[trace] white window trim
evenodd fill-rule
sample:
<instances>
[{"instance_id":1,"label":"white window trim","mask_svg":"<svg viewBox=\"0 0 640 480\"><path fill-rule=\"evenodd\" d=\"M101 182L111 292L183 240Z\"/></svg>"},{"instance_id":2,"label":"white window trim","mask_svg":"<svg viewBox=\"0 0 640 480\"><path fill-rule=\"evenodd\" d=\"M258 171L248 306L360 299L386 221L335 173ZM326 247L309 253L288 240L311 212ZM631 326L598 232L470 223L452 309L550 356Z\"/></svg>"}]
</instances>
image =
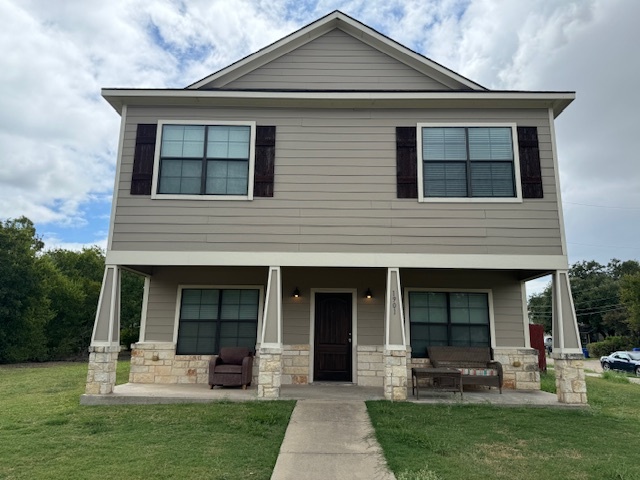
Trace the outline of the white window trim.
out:
<instances>
[{"instance_id":1,"label":"white window trim","mask_svg":"<svg viewBox=\"0 0 640 480\"><path fill-rule=\"evenodd\" d=\"M259 296L258 313L257 326L256 345L254 350L257 352L260 338L262 338L262 323L264 304L265 299L264 294L264 286L260 285L204 285L180 284L177 289L176 304L174 323L173 342L177 352L177 344L180 316L181 303L182 295L182 291L186 289L221 289L219 290L233 289L259 290Z\"/></svg>"},{"instance_id":2,"label":"white window trim","mask_svg":"<svg viewBox=\"0 0 640 480\"><path fill-rule=\"evenodd\" d=\"M486 293L488 297L489 318L490 336L490 345L492 349L496 349L495 326L495 321L493 297L492 289L467 289L463 288L459 289L453 288L420 288L408 287L404 289L405 332L406 340L408 346L411 346L410 328L411 318L410 319L409 296L409 292L421 292L466 293Z\"/></svg>"},{"instance_id":3,"label":"white window trim","mask_svg":"<svg viewBox=\"0 0 640 480\"><path fill-rule=\"evenodd\" d=\"M517 134L517 123L463 123L459 122L457 123L418 123L416 135L417 145L417 151L418 193L418 201L424 203L523 203L520 171L519 150ZM516 197L424 197L424 167L422 141L422 127L506 127L511 128L512 132L513 159L514 165L514 176L516 191Z\"/></svg>"},{"instance_id":4,"label":"white window trim","mask_svg":"<svg viewBox=\"0 0 640 480\"><path fill-rule=\"evenodd\" d=\"M256 121L250 121L210 120L179 120L159 119L157 128L153 170L151 199L183 200L253 200L255 161ZM157 193L160 164L160 157L162 141L162 133L164 125L188 125L201 126L219 125L223 126L232 125L250 126L249 160L248 183L248 190L247 195L197 195L165 194Z\"/></svg>"}]
</instances>

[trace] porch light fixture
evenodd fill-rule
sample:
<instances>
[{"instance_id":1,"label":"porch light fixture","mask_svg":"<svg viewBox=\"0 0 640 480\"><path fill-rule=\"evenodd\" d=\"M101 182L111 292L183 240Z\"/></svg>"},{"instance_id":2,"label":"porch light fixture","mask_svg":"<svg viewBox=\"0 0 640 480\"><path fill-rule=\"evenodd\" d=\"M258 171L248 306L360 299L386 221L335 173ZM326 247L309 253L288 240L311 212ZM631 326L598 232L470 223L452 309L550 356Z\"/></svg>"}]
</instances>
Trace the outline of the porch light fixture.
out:
<instances>
[{"instance_id":1,"label":"porch light fixture","mask_svg":"<svg viewBox=\"0 0 640 480\"><path fill-rule=\"evenodd\" d=\"M366 293L365 291L365 296L367 299L371 299L372 297L372 293L370 288L367 288Z\"/></svg>"},{"instance_id":2,"label":"porch light fixture","mask_svg":"<svg viewBox=\"0 0 640 480\"><path fill-rule=\"evenodd\" d=\"M293 297L295 298L299 298L300 294L300 292L298 288L296 287L294 291L293 292Z\"/></svg>"}]
</instances>

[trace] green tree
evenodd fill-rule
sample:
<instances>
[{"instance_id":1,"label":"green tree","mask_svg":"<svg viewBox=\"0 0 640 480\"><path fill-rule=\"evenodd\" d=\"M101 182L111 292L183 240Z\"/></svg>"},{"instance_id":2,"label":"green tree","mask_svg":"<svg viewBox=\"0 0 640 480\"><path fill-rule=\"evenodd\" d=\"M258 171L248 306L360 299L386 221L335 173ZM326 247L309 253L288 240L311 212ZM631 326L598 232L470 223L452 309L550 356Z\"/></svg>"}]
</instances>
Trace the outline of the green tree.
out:
<instances>
[{"instance_id":1,"label":"green tree","mask_svg":"<svg viewBox=\"0 0 640 480\"><path fill-rule=\"evenodd\" d=\"M62 359L84 354L90 342L101 286L104 269L104 254L99 247L95 246L76 251L57 249L47 251L44 255L44 259L50 263L51 269L49 295L51 307L54 312L54 316L48 324L46 331L49 351L51 359Z\"/></svg>"},{"instance_id":2,"label":"green tree","mask_svg":"<svg viewBox=\"0 0 640 480\"><path fill-rule=\"evenodd\" d=\"M601 335L605 337L613 335L626 336L631 333L628 320L629 314L627 304L621 300L621 287L623 279L640 272L640 265L636 260L621 261L613 258L606 266L594 261L584 261L573 264L569 271L573 298L580 330L594 338ZM530 297L528 305L530 322L544 324L547 331L551 331L552 302L551 298L552 288L550 283L542 293Z\"/></svg>"},{"instance_id":3,"label":"green tree","mask_svg":"<svg viewBox=\"0 0 640 480\"><path fill-rule=\"evenodd\" d=\"M626 274L621 281L621 298L628 310L629 314L627 321L631 335L635 337L636 340L640 340L640 272L632 274Z\"/></svg>"},{"instance_id":4,"label":"green tree","mask_svg":"<svg viewBox=\"0 0 640 480\"><path fill-rule=\"evenodd\" d=\"M30 360L47 360L47 351L45 329L48 322L53 316L48 299L47 268L38 255L44 245L38 237L33 223L27 217L14 218L0 223L0 363L19 362Z\"/></svg>"}]
</instances>

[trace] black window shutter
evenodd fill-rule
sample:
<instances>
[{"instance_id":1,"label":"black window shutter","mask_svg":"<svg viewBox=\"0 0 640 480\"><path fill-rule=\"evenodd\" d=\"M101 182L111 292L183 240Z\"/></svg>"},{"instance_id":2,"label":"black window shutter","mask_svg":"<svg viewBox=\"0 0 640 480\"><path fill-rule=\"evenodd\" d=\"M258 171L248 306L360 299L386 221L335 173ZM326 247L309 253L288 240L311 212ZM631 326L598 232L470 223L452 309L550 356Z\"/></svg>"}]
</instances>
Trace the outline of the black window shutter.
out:
<instances>
[{"instance_id":1,"label":"black window shutter","mask_svg":"<svg viewBox=\"0 0 640 480\"><path fill-rule=\"evenodd\" d=\"M543 198L543 194L541 170L537 127L526 127L520 126L517 128L518 134L521 179L522 183L522 190L523 198Z\"/></svg>"},{"instance_id":2,"label":"black window shutter","mask_svg":"<svg viewBox=\"0 0 640 480\"><path fill-rule=\"evenodd\" d=\"M153 168L155 151L157 124L138 124L137 129L133 168L130 193L133 195L151 195Z\"/></svg>"},{"instance_id":3,"label":"black window shutter","mask_svg":"<svg viewBox=\"0 0 640 480\"><path fill-rule=\"evenodd\" d=\"M256 133L255 159L254 176L254 197L274 197L274 176L275 154L276 126L256 126Z\"/></svg>"},{"instance_id":4,"label":"black window shutter","mask_svg":"<svg viewBox=\"0 0 640 480\"><path fill-rule=\"evenodd\" d=\"M397 198L418 198L417 157L416 126L411 127L396 127L397 193Z\"/></svg>"}]
</instances>

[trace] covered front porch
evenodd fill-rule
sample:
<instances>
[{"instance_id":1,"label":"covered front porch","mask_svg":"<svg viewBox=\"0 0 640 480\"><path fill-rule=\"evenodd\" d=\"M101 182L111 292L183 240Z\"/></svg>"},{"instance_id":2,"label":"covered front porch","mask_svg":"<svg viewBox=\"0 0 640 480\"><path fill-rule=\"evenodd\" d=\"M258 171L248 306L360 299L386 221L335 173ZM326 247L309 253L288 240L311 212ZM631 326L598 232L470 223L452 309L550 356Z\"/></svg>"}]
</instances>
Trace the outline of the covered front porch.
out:
<instances>
[{"instance_id":1,"label":"covered front porch","mask_svg":"<svg viewBox=\"0 0 640 480\"><path fill-rule=\"evenodd\" d=\"M265 399L257 396L257 387L253 386L245 390L238 388L216 388L212 390L201 384L140 384L128 383L115 386L113 393L109 395L83 395L80 402L85 405L154 404L195 403L207 403L223 401L241 402ZM585 404L568 404L559 402L556 395L543 391L506 390L500 395L496 389L465 390L463 400L457 394L422 391L420 401L410 393L406 401L422 404L458 404L469 405L478 404L513 407L583 407ZM279 400L322 400L355 401L385 400L382 389L375 387L366 387L349 384L329 383L316 383L308 385L282 385Z\"/></svg>"},{"instance_id":2,"label":"covered front porch","mask_svg":"<svg viewBox=\"0 0 640 480\"><path fill-rule=\"evenodd\" d=\"M539 392L536 351L530 348L524 281L543 272L518 270L394 268L371 267L214 267L159 266L137 270L146 275L140 341L133 345L130 390L140 385L190 386L207 389L209 360L225 345L245 345L255 352L253 384L257 398L280 398L292 387L336 381L357 388L373 388L380 397L392 400L410 399L411 368L429 366L427 347L431 344L485 346L504 367L504 388L524 392ZM91 349L86 394L111 396L124 387L115 387L115 365L119 348L119 287L120 266L108 266L106 271ZM554 351L558 380L558 400L563 403L585 404L586 398L578 335L566 272L557 270L554 274Z\"/></svg>"}]
</instances>

